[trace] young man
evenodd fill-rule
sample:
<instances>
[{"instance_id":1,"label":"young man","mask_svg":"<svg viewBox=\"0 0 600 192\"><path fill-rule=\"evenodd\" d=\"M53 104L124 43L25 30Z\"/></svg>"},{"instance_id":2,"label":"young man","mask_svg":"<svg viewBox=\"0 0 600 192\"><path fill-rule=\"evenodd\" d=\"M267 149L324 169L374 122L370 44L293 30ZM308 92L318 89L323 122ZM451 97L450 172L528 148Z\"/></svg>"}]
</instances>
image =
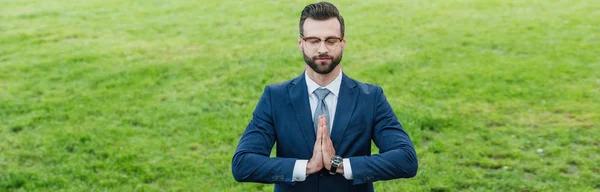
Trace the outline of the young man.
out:
<instances>
[{"instance_id":1,"label":"young man","mask_svg":"<svg viewBox=\"0 0 600 192\"><path fill-rule=\"evenodd\" d=\"M350 78L342 73L340 62L346 43L344 36L344 22L336 7L326 1L306 6L301 14L299 29L298 45L304 56L306 72L294 79L281 83L266 86L253 114L252 118L240 140L232 162L232 170L235 180L243 182L275 183L275 191L373 191L372 182L400 178L409 178L416 175L418 164L416 155L412 142L398 121L380 86L362 83ZM381 154L371 155L371 139L378 147ZM277 158L269 158L274 142L277 142Z\"/></svg>"}]
</instances>

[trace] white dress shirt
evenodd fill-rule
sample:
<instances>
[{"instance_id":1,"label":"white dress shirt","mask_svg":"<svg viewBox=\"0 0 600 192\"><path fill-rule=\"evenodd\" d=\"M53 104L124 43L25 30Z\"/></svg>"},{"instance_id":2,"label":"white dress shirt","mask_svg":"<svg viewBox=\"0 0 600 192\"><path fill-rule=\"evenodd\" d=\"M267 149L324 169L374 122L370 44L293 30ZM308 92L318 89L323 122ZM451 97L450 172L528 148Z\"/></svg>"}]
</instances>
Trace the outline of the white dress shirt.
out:
<instances>
[{"instance_id":1,"label":"white dress shirt","mask_svg":"<svg viewBox=\"0 0 600 192\"><path fill-rule=\"evenodd\" d=\"M330 134L332 131L333 125L339 94L342 78L342 74L341 69L339 75L329 84L323 88L328 89L331 93L326 96L324 100L329 110L330 121L328 124ZM305 71L305 78L307 86L311 112L313 118L316 110L318 99L314 91L319 88L322 88L318 84L308 77ZM309 160L296 160L293 172L293 181L304 181L306 178L306 167ZM349 180L353 179L351 167L350 162L348 158L344 158L343 161L344 173L344 177Z\"/></svg>"}]
</instances>

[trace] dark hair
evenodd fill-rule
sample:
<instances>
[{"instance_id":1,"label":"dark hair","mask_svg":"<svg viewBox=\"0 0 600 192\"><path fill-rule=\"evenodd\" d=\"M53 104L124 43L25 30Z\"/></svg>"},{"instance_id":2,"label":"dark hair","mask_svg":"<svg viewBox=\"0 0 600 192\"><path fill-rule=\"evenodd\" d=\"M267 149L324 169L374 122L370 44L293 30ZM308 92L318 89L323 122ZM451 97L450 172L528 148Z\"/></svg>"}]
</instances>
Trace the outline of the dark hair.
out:
<instances>
[{"instance_id":1,"label":"dark hair","mask_svg":"<svg viewBox=\"0 0 600 192\"><path fill-rule=\"evenodd\" d=\"M305 7L301 13L299 28L300 36L303 36L303 24L307 18L311 18L317 20L326 20L335 17L337 18L341 26L341 35L343 39L345 32L345 27L343 18L340 14L336 6L328 2L320 2L318 3L310 4Z\"/></svg>"}]
</instances>

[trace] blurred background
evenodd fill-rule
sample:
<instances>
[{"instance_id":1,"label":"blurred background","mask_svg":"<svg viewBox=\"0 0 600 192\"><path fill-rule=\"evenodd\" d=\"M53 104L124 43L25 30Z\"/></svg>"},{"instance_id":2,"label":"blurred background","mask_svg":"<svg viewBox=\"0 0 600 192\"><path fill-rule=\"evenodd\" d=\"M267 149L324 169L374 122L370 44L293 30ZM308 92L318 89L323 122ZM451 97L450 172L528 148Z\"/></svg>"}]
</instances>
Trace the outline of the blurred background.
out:
<instances>
[{"instance_id":1,"label":"blurred background","mask_svg":"<svg viewBox=\"0 0 600 192\"><path fill-rule=\"evenodd\" d=\"M0 0L0 191L272 191L273 185L235 182L231 174L231 159L238 141L250 119L264 86L297 77L304 71L304 64L297 44L299 16L303 7L314 1L253 1L71 0ZM376 191L600 191L600 18L600 3L596 0L567 1L475 0L433 0L413 1L376 0L370 1L331 1L338 7L346 22L347 45L342 62L344 72L352 78L381 86L400 121L413 140L421 165L416 178L375 182Z\"/></svg>"}]
</instances>

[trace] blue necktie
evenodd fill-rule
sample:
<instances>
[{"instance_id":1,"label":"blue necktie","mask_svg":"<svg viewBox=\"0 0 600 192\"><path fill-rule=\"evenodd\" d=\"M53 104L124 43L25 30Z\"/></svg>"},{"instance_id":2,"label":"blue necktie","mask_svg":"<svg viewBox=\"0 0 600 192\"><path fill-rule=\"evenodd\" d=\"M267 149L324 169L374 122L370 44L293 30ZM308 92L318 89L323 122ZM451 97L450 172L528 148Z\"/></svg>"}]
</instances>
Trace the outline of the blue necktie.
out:
<instances>
[{"instance_id":1,"label":"blue necktie","mask_svg":"<svg viewBox=\"0 0 600 192\"><path fill-rule=\"evenodd\" d=\"M314 91L314 92L318 99L317 104L317 106L314 115L313 121L315 133L317 133L318 129L319 116L323 115L323 113L326 117L327 127L329 128L330 117L329 112L327 105L324 100L328 94L329 95L331 93L328 89L324 88L319 88Z\"/></svg>"}]
</instances>

